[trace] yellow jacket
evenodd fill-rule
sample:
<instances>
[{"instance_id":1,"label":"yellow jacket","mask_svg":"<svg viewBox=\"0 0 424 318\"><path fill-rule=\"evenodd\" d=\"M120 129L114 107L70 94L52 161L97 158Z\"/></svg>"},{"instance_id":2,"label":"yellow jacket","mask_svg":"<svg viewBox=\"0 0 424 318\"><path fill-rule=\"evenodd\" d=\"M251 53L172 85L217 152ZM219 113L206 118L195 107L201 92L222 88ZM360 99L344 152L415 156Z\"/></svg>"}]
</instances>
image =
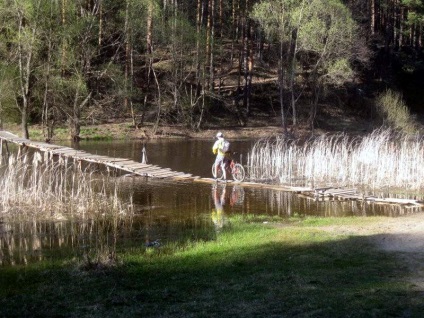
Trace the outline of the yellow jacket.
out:
<instances>
[{"instance_id":1,"label":"yellow jacket","mask_svg":"<svg viewBox=\"0 0 424 318\"><path fill-rule=\"evenodd\" d=\"M219 138L214 144L212 148L213 153L216 154L223 156L225 156L225 152L222 151L223 145L224 147L224 141L226 141L222 138Z\"/></svg>"}]
</instances>

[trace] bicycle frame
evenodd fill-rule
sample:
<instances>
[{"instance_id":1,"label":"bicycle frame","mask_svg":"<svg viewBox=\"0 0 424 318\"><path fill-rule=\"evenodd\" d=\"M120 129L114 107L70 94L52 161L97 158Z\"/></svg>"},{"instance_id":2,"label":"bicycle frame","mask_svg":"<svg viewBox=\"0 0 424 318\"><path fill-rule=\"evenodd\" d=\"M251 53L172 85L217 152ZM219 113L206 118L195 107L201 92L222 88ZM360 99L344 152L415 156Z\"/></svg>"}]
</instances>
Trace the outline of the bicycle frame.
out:
<instances>
[{"instance_id":1,"label":"bicycle frame","mask_svg":"<svg viewBox=\"0 0 424 318\"><path fill-rule=\"evenodd\" d=\"M245 171L242 165L236 162L234 159L230 158L226 158L224 162L224 164L226 172L226 176L227 178L231 175L234 180L240 182L244 181L245 175ZM217 168L217 173L218 179L222 179L223 178L222 167L220 164ZM215 178L215 164L213 164L212 167L212 173Z\"/></svg>"}]
</instances>

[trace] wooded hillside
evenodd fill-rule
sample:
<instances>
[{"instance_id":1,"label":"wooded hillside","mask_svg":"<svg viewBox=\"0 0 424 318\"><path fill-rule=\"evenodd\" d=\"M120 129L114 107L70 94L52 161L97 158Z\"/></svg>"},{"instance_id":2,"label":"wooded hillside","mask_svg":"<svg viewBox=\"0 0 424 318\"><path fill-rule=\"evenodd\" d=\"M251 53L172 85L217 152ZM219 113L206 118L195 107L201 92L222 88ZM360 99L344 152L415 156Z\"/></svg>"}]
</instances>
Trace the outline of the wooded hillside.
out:
<instances>
[{"instance_id":1,"label":"wooded hillside","mask_svg":"<svg viewBox=\"0 0 424 318\"><path fill-rule=\"evenodd\" d=\"M415 111L419 110L424 69L423 40L424 2L420 0L209 0L3 0L0 5L0 122L19 121L22 125L22 135L28 139L28 123L42 123L46 140L51 138L57 124L68 123L72 139L78 139L81 125L119 118L131 118L135 127L141 127L146 119L154 123L154 132L162 124L179 123L195 129L206 127L215 115L225 115L237 125L244 126L254 119L256 109L276 115L283 129L307 123L313 129L321 103L328 101L369 114L375 96L389 88L399 91Z\"/></svg>"}]
</instances>

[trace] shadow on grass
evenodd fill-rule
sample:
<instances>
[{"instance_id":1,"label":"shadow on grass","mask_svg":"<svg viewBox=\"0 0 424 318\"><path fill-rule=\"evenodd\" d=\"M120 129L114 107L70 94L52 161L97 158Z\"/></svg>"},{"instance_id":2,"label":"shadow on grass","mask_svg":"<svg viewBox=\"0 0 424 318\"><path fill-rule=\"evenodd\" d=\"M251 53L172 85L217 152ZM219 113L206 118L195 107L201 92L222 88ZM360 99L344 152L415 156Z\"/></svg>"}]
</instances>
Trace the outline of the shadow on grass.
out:
<instances>
[{"instance_id":1,"label":"shadow on grass","mask_svg":"<svg viewBox=\"0 0 424 318\"><path fill-rule=\"evenodd\" d=\"M161 317L419 317L424 310L424 301L419 293L413 291L406 278L409 273L392 254L374 250L367 237L353 237L341 239L325 239L315 243L309 243L303 238L295 239L279 238L275 231L258 238L258 244L245 244L239 240L242 235L230 244L209 243L169 255L163 255L154 249L149 255L136 250L127 252L122 266L100 271L82 272L68 267L62 268L13 269L2 270L2 291L0 301L0 316L5 317ZM316 232L309 235L320 235Z\"/></svg>"}]
</instances>

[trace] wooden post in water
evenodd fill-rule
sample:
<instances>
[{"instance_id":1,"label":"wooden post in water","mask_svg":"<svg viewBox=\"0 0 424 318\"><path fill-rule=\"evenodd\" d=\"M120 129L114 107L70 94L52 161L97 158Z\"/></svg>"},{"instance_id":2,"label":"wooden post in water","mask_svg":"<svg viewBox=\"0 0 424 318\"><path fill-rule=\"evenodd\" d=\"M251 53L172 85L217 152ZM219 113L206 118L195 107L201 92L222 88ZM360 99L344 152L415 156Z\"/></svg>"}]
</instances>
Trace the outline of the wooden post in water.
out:
<instances>
[{"instance_id":1,"label":"wooden post in water","mask_svg":"<svg viewBox=\"0 0 424 318\"><path fill-rule=\"evenodd\" d=\"M141 163L146 164L147 164L148 160L147 161L147 156L146 151L145 144L143 144L142 153L142 158Z\"/></svg>"},{"instance_id":2,"label":"wooden post in water","mask_svg":"<svg viewBox=\"0 0 424 318\"><path fill-rule=\"evenodd\" d=\"M8 146L8 143L5 139L4 142L6 150L6 155L9 156L10 154ZM1 157L2 157L3 149L3 139L1 139L2 142L1 147L1 151L0 149L1 153Z\"/></svg>"}]
</instances>

